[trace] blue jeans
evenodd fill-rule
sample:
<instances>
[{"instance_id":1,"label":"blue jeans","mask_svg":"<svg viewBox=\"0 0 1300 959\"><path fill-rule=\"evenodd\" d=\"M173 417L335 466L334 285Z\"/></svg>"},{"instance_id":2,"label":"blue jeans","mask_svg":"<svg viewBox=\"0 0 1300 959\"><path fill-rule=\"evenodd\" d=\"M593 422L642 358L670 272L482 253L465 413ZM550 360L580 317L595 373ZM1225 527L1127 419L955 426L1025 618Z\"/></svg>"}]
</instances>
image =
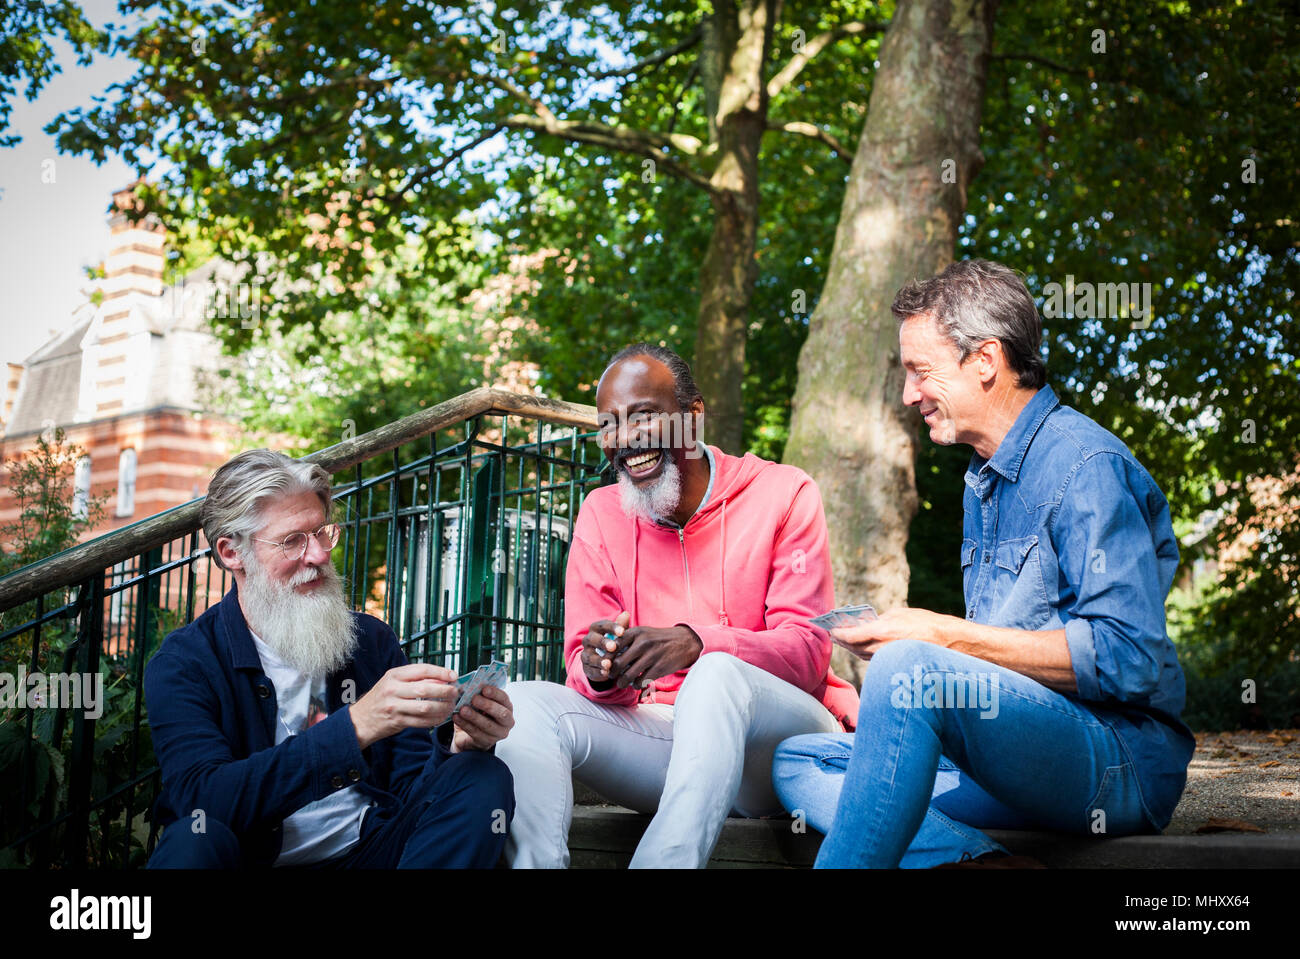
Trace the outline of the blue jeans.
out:
<instances>
[{"instance_id":1,"label":"blue jeans","mask_svg":"<svg viewBox=\"0 0 1300 959\"><path fill-rule=\"evenodd\" d=\"M978 828L1043 828L1103 836L1152 831L1133 766L1116 732L1082 705L1012 670L929 643L907 640L889 643L876 653L864 674L857 734L803 735L782 742L773 763L774 787L788 811L802 810L810 826L827 834L816 862L818 867L928 867L1001 849Z\"/></svg>"}]
</instances>

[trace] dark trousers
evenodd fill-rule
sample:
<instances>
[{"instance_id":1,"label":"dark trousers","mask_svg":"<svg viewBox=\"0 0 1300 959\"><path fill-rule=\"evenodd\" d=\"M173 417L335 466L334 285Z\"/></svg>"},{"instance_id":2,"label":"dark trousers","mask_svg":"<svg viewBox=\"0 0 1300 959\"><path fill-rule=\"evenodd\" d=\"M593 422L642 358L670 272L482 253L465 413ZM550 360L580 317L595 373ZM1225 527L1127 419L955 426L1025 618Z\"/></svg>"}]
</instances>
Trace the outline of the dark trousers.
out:
<instances>
[{"instance_id":1,"label":"dark trousers","mask_svg":"<svg viewBox=\"0 0 1300 959\"><path fill-rule=\"evenodd\" d=\"M318 869L361 868L490 868L496 865L504 849L509 824L514 812L513 778L505 764L490 753L469 751L448 758L435 768L431 762L410 785L400 806L390 810L371 809L362 824L360 841L344 854L306 867ZM194 833L184 818L166 827L147 868L238 868L243 864L238 836L222 823L208 816L203 833Z\"/></svg>"}]
</instances>

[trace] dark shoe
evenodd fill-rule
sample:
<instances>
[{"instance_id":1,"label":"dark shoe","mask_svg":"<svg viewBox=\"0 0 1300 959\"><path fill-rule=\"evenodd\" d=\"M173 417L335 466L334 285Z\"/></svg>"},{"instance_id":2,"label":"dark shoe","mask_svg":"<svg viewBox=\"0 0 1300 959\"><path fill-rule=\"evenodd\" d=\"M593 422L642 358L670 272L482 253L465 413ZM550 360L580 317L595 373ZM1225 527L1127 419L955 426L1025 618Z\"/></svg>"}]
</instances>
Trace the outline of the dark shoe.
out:
<instances>
[{"instance_id":1,"label":"dark shoe","mask_svg":"<svg viewBox=\"0 0 1300 959\"><path fill-rule=\"evenodd\" d=\"M991 851L971 859L968 854L964 854L960 862L942 864L931 868L938 869L983 868L1012 869L1047 869L1045 865L1039 861L1030 857L1012 855L997 851Z\"/></svg>"}]
</instances>

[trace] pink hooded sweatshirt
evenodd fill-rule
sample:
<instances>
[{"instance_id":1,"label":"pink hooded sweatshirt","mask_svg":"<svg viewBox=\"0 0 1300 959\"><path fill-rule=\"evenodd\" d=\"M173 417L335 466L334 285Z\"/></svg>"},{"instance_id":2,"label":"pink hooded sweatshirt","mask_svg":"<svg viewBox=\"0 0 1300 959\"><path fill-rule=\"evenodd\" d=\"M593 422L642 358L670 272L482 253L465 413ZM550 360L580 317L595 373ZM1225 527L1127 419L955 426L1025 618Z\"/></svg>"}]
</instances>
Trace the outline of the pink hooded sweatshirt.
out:
<instances>
[{"instance_id":1,"label":"pink hooded sweatshirt","mask_svg":"<svg viewBox=\"0 0 1300 959\"><path fill-rule=\"evenodd\" d=\"M856 727L858 693L829 669L832 643L827 633L807 621L835 605L826 526L819 489L801 469L764 460L751 454L735 458L711 446L716 470L708 500L680 530L623 513L618 486L601 487L586 496L575 526L566 572L565 653L569 686L596 702L611 705L673 702L688 670L660 678L640 693L633 688L593 690L579 661L582 642L592 622L631 612L631 626L688 626L701 638L704 653L722 651L761 668L818 698L847 731Z\"/></svg>"}]
</instances>

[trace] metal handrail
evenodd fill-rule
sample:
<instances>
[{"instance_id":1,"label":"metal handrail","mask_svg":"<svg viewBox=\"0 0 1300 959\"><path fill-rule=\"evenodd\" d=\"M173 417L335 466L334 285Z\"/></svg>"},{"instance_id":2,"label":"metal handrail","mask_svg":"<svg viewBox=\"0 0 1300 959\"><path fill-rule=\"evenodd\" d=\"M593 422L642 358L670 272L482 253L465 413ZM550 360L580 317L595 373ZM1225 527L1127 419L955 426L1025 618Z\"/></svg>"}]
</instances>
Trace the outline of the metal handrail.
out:
<instances>
[{"instance_id":1,"label":"metal handrail","mask_svg":"<svg viewBox=\"0 0 1300 959\"><path fill-rule=\"evenodd\" d=\"M494 387L481 387L368 432L303 457L305 461L317 463L333 474L444 428L480 415L517 415L560 425L593 430L598 425L595 407L519 393ZM58 588L73 586L117 563L197 530L203 496L123 528L100 536L12 572L0 580L0 613Z\"/></svg>"}]
</instances>

